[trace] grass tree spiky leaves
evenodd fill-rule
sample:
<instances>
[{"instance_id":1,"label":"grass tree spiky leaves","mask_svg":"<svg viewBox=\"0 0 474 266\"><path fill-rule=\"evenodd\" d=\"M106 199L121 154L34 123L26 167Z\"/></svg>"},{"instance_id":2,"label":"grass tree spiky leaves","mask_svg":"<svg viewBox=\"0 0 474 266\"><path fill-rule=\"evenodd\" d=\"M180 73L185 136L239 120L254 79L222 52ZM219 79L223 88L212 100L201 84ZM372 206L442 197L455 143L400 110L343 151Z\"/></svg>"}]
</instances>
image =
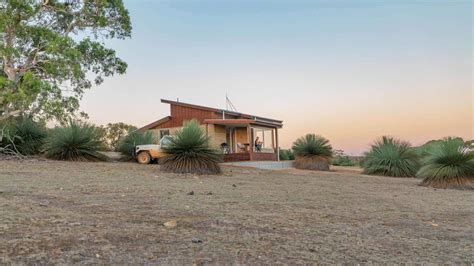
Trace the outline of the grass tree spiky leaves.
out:
<instances>
[{"instance_id":1,"label":"grass tree spiky leaves","mask_svg":"<svg viewBox=\"0 0 474 266\"><path fill-rule=\"evenodd\" d=\"M321 170L325 171L329 170L330 159L332 158L333 152L332 147L327 139L319 135L313 134L308 134L302 137L301 137L294 142L292 148L294 152L296 158L295 159L294 166L295 168L311 170Z\"/></svg>"},{"instance_id":2,"label":"grass tree spiky leaves","mask_svg":"<svg viewBox=\"0 0 474 266\"><path fill-rule=\"evenodd\" d=\"M222 154L214 148L210 146L209 138L196 120L192 120L185 123L182 129L178 130L172 138L170 138L170 143L162 148L166 155L160 159L161 169L168 172L202 174L218 174L222 172L219 164L222 160Z\"/></svg>"},{"instance_id":3,"label":"grass tree spiky leaves","mask_svg":"<svg viewBox=\"0 0 474 266\"><path fill-rule=\"evenodd\" d=\"M97 151L104 149L103 137L101 131L96 127L84 122L74 121L70 121L65 126L52 129L45 142L45 152L47 157L55 160L78 161L102 161L106 160L106 157Z\"/></svg>"},{"instance_id":4,"label":"grass tree spiky leaves","mask_svg":"<svg viewBox=\"0 0 474 266\"><path fill-rule=\"evenodd\" d=\"M383 136L375 141L375 143L371 145L371 149L364 154L363 167L363 174L379 175L397 177L414 177L420 166L419 157L416 151L411 147L410 143L387 136Z\"/></svg>"},{"instance_id":5,"label":"grass tree spiky leaves","mask_svg":"<svg viewBox=\"0 0 474 266\"><path fill-rule=\"evenodd\" d=\"M462 139L449 137L444 139L427 151L427 155L424 159L424 166L418 171L417 176L423 178L421 185L439 188L449 188L470 189L474 189L474 151L470 146L469 142L464 142Z\"/></svg>"}]
</instances>

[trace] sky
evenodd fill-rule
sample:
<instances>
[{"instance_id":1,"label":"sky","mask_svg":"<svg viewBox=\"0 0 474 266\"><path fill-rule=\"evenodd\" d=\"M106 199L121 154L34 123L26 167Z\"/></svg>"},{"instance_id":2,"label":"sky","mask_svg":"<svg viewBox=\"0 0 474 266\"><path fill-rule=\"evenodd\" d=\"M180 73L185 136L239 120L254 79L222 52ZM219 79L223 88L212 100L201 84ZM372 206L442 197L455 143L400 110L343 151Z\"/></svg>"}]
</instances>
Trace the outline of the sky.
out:
<instances>
[{"instance_id":1,"label":"sky","mask_svg":"<svg viewBox=\"0 0 474 266\"><path fill-rule=\"evenodd\" d=\"M91 122L98 124L121 122L142 126L170 114L169 106L160 102L162 98L220 108L225 108L227 94L239 112L283 120L285 126L280 132L280 147L289 148L294 140L308 133L320 134L329 139L333 147L354 155L362 154L378 136L388 135L410 141L414 145L446 136L460 136L467 139L474 138L473 101L473 2L452 0L412 1L343 0L323 1L260 1L236 0L192 1L124 0L131 17L133 29L131 40L104 40L107 46L116 49L117 55L128 63L127 74L106 79L104 83L87 91L81 103L82 109L89 114Z\"/></svg>"}]
</instances>

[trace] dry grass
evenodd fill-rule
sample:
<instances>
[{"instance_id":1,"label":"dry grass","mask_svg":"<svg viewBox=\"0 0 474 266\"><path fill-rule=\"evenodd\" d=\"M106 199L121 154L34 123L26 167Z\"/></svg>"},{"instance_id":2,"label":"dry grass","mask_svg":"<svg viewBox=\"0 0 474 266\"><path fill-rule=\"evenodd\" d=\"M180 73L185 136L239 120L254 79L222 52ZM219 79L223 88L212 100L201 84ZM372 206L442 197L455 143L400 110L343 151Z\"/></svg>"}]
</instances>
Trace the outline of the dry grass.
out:
<instances>
[{"instance_id":1,"label":"dry grass","mask_svg":"<svg viewBox=\"0 0 474 266\"><path fill-rule=\"evenodd\" d=\"M223 176L198 176L161 173L158 165L140 165L133 163L79 163L48 161L25 162L0 161L0 263L108 263L151 263L174 264L208 263L295 263L376 262L380 263L401 262L473 262L474 234L472 223L474 219L474 195L472 191L440 190L418 186L419 180L359 175L354 168L332 168L343 172L318 172L298 170L270 171L225 167ZM167 228L162 224L173 219L177 220L177 228ZM193 238L199 239L203 243L193 243Z\"/></svg>"}]
</instances>

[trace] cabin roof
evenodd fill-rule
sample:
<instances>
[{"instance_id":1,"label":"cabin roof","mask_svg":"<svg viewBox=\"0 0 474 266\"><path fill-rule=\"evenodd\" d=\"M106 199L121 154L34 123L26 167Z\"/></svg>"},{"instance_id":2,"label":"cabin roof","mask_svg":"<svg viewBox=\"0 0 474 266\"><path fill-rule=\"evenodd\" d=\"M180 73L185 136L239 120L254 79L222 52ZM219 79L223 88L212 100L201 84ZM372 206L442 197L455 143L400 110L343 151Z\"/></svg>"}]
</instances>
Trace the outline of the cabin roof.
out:
<instances>
[{"instance_id":1,"label":"cabin roof","mask_svg":"<svg viewBox=\"0 0 474 266\"><path fill-rule=\"evenodd\" d=\"M232 111L210 107L198 105L176 101L161 99L161 102L172 105L179 106L212 112L216 113L223 116L225 118L225 114L237 117L235 119L205 119L203 123L214 124L228 125L245 124L250 124L280 128L283 126L282 123L284 121L268 118ZM142 127L137 131L142 131L148 129L156 127L171 120L172 118L171 116L167 116Z\"/></svg>"},{"instance_id":2,"label":"cabin roof","mask_svg":"<svg viewBox=\"0 0 474 266\"><path fill-rule=\"evenodd\" d=\"M279 128L282 127L273 123L267 123L259 120L247 119L205 119L203 122L206 124L225 125L242 126L253 125L265 127Z\"/></svg>"},{"instance_id":3,"label":"cabin roof","mask_svg":"<svg viewBox=\"0 0 474 266\"><path fill-rule=\"evenodd\" d=\"M153 122L142 127L136 130L138 131L142 131L148 129L153 128L170 120L171 120L171 116L167 116L165 117L160 119Z\"/></svg>"},{"instance_id":4,"label":"cabin roof","mask_svg":"<svg viewBox=\"0 0 474 266\"><path fill-rule=\"evenodd\" d=\"M161 102L173 105L183 106L202 110L211 111L222 114L224 111L226 115L227 114L244 117L245 118L266 120L270 122L279 123L281 124L284 121L253 115L222 109L198 105L187 103L177 101L173 101L164 99L161 99Z\"/></svg>"}]
</instances>

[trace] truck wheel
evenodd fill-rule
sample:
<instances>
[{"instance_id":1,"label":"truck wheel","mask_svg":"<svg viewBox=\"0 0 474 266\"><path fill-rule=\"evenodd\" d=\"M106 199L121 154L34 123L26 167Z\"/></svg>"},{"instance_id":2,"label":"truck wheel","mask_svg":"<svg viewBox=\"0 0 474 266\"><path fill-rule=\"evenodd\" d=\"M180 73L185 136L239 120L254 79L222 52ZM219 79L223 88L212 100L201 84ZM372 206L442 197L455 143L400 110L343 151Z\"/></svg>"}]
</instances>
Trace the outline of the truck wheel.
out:
<instances>
[{"instance_id":1,"label":"truck wheel","mask_svg":"<svg viewBox=\"0 0 474 266\"><path fill-rule=\"evenodd\" d=\"M140 152L137 156L137 162L141 164L149 164L151 160L151 157L149 153L147 152Z\"/></svg>"}]
</instances>

